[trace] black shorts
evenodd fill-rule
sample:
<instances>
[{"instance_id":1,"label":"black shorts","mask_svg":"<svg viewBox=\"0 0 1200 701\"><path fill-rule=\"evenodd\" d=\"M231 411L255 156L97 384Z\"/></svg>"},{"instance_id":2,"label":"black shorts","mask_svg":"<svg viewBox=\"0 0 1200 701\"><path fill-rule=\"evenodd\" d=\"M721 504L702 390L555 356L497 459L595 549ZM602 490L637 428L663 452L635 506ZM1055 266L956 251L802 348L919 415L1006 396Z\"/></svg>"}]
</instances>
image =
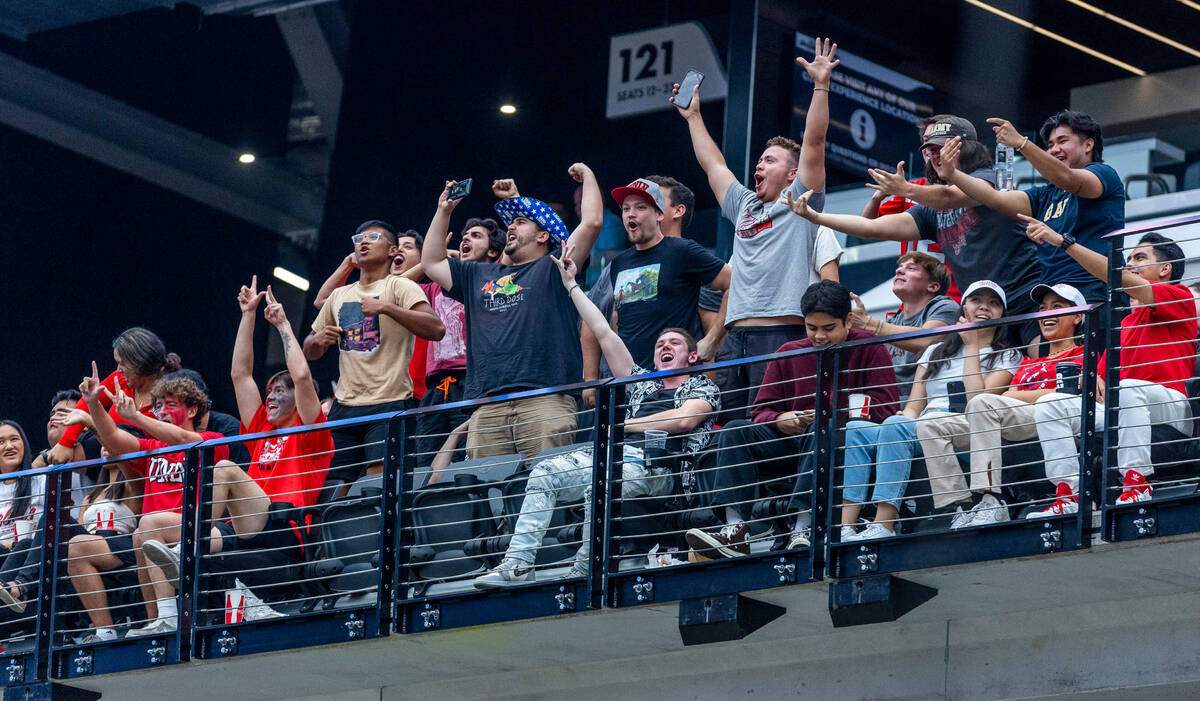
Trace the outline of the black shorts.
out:
<instances>
[{"instance_id":1,"label":"black shorts","mask_svg":"<svg viewBox=\"0 0 1200 701\"><path fill-rule=\"evenodd\" d=\"M384 461L387 421L374 422L330 429L335 449L326 479L340 479L350 483L363 475L367 467ZM333 421L407 410L416 406L416 402L410 399L365 406L346 406L335 401L328 415L328 420Z\"/></svg>"},{"instance_id":2,"label":"black shorts","mask_svg":"<svg viewBox=\"0 0 1200 701\"><path fill-rule=\"evenodd\" d=\"M95 535L99 535L103 537L111 553L121 561L122 566L129 567L136 566L136 557L135 555L132 534L119 535L114 531L101 530L96 532Z\"/></svg>"}]
</instances>

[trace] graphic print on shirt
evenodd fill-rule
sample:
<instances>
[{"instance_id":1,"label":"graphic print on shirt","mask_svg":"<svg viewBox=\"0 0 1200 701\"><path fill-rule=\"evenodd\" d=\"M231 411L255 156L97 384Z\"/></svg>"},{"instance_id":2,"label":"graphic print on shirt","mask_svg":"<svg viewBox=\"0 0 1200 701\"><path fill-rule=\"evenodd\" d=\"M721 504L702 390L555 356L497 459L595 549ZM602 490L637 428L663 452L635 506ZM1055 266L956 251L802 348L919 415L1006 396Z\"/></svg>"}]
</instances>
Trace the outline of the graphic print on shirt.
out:
<instances>
[{"instance_id":1,"label":"graphic print on shirt","mask_svg":"<svg viewBox=\"0 0 1200 701\"><path fill-rule=\"evenodd\" d=\"M378 316L364 316L360 302L344 302L338 310L338 324L344 331L339 340L339 350L349 352L373 353L378 347L380 340L380 333Z\"/></svg>"},{"instance_id":2,"label":"graphic print on shirt","mask_svg":"<svg viewBox=\"0 0 1200 701\"><path fill-rule=\"evenodd\" d=\"M618 273L614 285L613 300L619 308L622 304L641 301L649 301L657 298L661 264L655 264L622 270Z\"/></svg>"},{"instance_id":3,"label":"graphic print on shirt","mask_svg":"<svg viewBox=\"0 0 1200 701\"><path fill-rule=\"evenodd\" d=\"M282 436L264 441L257 463L260 469L266 472L271 471L281 456L290 436Z\"/></svg>"},{"instance_id":4,"label":"graphic print on shirt","mask_svg":"<svg viewBox=\"0 0 1200 701\"><path fill-rule=\"evenodd\" d=\"M956 255L961 253L966 246L966 233L976 228L979 224L980 216L976 208L964 208L936 212L937 221L938 239L939 246L951 249Z\"/></svg>"},{"instance_id":5,"label":"graphic print on shirt","mask_svg":"<svg viewBox=\"0 0 1200 701\"><path fill-rule=\"evenodd\" d=\"M516 283L510 273L494 281L489 280L481 288L483 295L483 306L487 311L500 312L517 306L524 300L523 287Z\"/></svg>"},{"instance_id":6,"label":"graphic print on shirt","mask_svg":"<svg viewBox=\"0 0 1200 701\"><path fill-rule=\"evenodd\" d=\"M463 305L455 300L443 294L434 295L433 310L444 324L445 332L443 340L433 344L433 361L436 363L452 361L466 356L465 326Z\"/></svg>"},{"instance_id":7,"label":"graphic print on shirt","mask_svg":"<svg viewBox=\"0 0 1200 701\"><path fill-rule=\"evenodd\" d=\"M177 483L182 483L185 470L184 460L171 460L171 456L156 456L148 459L148 464L146 474L147 481L160 484Z\"/></svg>"},{"instance_id":8,"label":"graphic print on shirt","mask_svg":"<svg viewBox=\"0 0 1200 701\"><path fill-rule=\"evenodd\" d=\"M772 222L764 208L759 216L752 215L750 208L746 208L743 212L735 228L735 233L739 238L748 239L753 238L772 227Z\"/></svg>"}]
</instances>

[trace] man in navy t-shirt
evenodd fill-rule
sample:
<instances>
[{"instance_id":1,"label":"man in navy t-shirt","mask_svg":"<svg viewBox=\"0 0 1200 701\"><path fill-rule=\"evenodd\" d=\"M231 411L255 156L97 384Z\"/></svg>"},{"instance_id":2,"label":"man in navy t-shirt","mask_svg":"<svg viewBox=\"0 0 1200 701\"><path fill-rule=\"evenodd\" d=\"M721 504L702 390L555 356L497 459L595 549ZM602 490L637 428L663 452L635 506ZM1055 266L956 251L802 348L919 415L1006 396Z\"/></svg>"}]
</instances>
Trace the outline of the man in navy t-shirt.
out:
<instances>
[{"instance_id":1,"label":"man in navy t-shirt","mask_svg":"<svg viewBox=\"0 0 1200 701\"><path fill-rule=\"evenodd\" d=\"M710 284L719 291L729 289L730 267L692 240L665 237L659 228L667 205L660 185L646 179L637 179L627 186L615 188L611 193L621 209L622 221L633 247L621 252L612 260L613 296L615 329L639 365L652 367L654 344L663 328L671 327L684 328L695 337L700 337L701 326L697 306L701 285ZM708 347L715 347L723 337L724 328L716 324L707 339Z\"/></svg>"},{"instance_id":2,"label":"man in navy t-shirt","mask_svg":"<svg viewBox=\"0 0 1200 701\"><path fill-rule=\"evenodd\" d=\"M1049 285L1066 283L1078 288L1089 302L1102 301L1106 298L1105 285L1064 252L1066 248L1077 243L1106 256L1108 252L1102 236L1125 227L1123 183L1114 169L1102 162L1102 129L1089 115L1066 109L1050 117L1039 130L1040 139L1047 147L1043 150L1020 133L1005 119L989 118L998 143L1012 147L1028 160L1050 184L1017 191L995 191L990 184L956 169L960 140L955 139L942 149L942 167L950 166L941 176L977 201L1014 219L1021 215L1031 216L1044 222L1064 238L1061 249L1044 246L1037 248L1042 269L1042 282Z\"/></svg>"}]
</instances>

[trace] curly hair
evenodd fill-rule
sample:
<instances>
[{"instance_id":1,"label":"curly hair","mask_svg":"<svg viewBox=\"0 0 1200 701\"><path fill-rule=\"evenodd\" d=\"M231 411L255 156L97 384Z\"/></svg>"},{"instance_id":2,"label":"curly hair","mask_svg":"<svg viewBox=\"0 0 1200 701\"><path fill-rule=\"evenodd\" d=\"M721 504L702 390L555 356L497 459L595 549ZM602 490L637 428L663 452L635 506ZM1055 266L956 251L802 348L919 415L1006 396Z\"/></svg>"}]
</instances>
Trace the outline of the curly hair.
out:
<instances>
[{"instance_id":1,"label":"curly hair","mask_svg":"<svg viewBox=\"0 0 1200 701\"><path fill-rule=\"evenodd\" d=\"M207 393L191 380L182 376L160 379L152 388L152 399L156 404L168 395L179 399L188 407L193 407L198 410L193 422L197 425L201 424L201 420L208 412L210 401Z\"/></svg>"}]
</instances>

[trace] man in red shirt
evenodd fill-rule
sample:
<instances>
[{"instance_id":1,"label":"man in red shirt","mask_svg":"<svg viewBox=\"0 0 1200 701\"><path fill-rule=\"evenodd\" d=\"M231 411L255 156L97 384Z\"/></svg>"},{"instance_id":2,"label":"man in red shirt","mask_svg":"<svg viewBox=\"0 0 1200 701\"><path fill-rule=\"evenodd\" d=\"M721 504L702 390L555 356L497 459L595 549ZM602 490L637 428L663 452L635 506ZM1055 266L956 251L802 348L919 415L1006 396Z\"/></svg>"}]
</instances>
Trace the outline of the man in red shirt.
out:
<instances>
[{"instance_id":1,"label":"man in red shirt","mask_svg":"<svg viewBox=\"0 0 1200 701\"><path fill-rule=\"evenodd\" d=\"M88 406L98 441L113 455L193 444L201 441L222 438L221 433L195 431L195 424L208 410L208 397L193 381L183 377L161 380L152 389L152 399L158 419L148 417L138 411L135 400L118 388L115 394L102 384L93 361L93 373L81 383L80 390ZM132 540L138 567L138 576L150 621L146 626L130 631L129 635L146 635L175 631L177 613L176 600L158 568L148 566L141 548L148 538L178 542L180 535L182 492L186 469L186 450L127 461L119 464L125 479L144 479L143 516ZM102 392L110 398L117 415L140 429L151 438L138 438L120 429L99 401ZM213 451L217 460L228 459L228 447L220 446ZM81 591L81 598L88 607L92 607Z\"/></svg>"},{"instance_id":2,"label":"man in red shirt","mask_svg":"<svg viewBox=\"0 0 1200 701\"><path fill-rule=\"evenodd\" d=\"M1154 231L1144 234L1130 254L1121 275L1121 287L1130 297L1132 311L1121 323L1121 356L1117 464L1124 478L1123 491L1116 500L1119 505L1151 499L1152 490L1145 477L1154 471L1151 455L1151 425L1167 424L1188 436L1192 434L1190 409L1183 382L1192 377L1197 328L1195 303L1191 292L1178 282L1184 275L1184 253L1174 241ZM1037 434L1043 446L1047 478L1059 485L1059 498L1075 498L1079 466L1075 438L1079 435L1081 404L1066 395L1051 393L1036 399ZM1040 220L1021 214L1020 219L1028 223L1027 236L1036 243L1058 247L1101 281L1108 281L1108 257L1075 243L1073 237L1056 232ZM1098 370L1098 401L1103 401L1104 357ZM1103 423L1104 413L1101 406L1096 412L1098 428Z\"/></svg>"}]
</instances>

